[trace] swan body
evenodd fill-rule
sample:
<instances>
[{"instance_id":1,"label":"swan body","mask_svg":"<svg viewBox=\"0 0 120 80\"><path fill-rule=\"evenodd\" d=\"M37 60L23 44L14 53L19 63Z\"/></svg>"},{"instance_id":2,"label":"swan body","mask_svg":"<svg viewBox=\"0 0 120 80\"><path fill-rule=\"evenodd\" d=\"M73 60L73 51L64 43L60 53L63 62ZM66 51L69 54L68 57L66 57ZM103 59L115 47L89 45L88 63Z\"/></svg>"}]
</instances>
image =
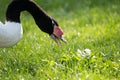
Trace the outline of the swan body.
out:
<instances>
[{"instance_id":1,"label":"swan body","mask_svg":"<svg viewBox=\"0 0 120 80\"><path fill-rule=\"evenodd\" d=\"M8 22L10 21L6 22L7 23L3 24L0 22L0 46L1 48L8 47L15 45L21 38L23 33L22 27L20 23L12 22Z\"/></svg>"}]
</instances>

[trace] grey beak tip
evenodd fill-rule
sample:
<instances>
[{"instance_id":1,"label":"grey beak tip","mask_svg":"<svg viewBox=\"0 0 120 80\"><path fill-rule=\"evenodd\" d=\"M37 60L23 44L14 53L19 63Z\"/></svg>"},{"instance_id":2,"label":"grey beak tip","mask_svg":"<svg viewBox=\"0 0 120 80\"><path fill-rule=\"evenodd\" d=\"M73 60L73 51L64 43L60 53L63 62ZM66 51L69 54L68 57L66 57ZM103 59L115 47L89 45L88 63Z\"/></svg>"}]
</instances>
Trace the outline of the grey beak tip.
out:
<instances>
[{"instance_id":1,"label":"grey beak tip","mask_svg":"<svg viewBox=\"0 0 120 80\"><path fill-rule=\"evenodd\" d=\"M60 39L65 43L67 43L67 41L65 39L61 37Z\"/></svg>"},{"instance_id":2,"label":"grey beak tip","mask_svg":"<svg viewBox=\"0 0 120 80\"><path fill-rule=\"evenodd\" d=\"M58 37L58 39L56 38L54 34L50 35L51 38L59 45L60 45L60 41L58 40L59 38L62 42L67 43L67 41L61 36L62 37Z\"/></svg>"}]
</instances>

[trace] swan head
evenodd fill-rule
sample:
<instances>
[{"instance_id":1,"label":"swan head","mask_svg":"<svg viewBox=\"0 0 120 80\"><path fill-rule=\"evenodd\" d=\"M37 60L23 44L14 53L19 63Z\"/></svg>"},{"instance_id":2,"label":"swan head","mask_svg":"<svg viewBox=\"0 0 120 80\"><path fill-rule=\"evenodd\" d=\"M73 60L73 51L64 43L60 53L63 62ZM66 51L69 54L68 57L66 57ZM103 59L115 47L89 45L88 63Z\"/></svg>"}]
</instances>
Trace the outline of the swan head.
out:
<instances>
[{"instance_id":1,"label":"swan head","mask_svg":"<svg viewBox=\"0 0 120 80\"><path fill-rule=\"evenodd\" d=\"M61 42L60 44L61 41L65 43L67 43L67 42L63 37L64 32L63 31L59 26L56 21L52 20L53 30L52 34L50 36L57 44L58 45L60 46Z\"/></svg>"}]
</instances>

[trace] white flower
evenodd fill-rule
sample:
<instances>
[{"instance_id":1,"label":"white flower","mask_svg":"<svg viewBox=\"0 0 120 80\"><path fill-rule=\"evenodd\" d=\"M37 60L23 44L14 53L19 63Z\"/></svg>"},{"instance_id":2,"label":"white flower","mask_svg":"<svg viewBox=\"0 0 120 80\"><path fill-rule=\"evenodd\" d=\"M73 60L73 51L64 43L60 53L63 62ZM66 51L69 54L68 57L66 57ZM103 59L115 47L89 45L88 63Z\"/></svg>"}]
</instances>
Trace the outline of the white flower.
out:
<instances>
[{"instance_id":1,"label":"white flower","mask_svg":"<svg viewBox=\"0 0 120 80\"><path fill-rule=\"evenodd\" d=\"M86 55L90 55L91 54L91 50L89 49L85 49L84 52Z\"/></svg>"},{"instance_id":2,"label":"white flower","mask_svg":"<svg viewBox=\"0 0 120 80\"><path fill-rule=\"evenodd\" d=\"M82 51L79 49L77 49L77 51L82 57L86 56L90 56L91 52L91 50L86 48L86 49Z\"/></svg>"}]
</instances>

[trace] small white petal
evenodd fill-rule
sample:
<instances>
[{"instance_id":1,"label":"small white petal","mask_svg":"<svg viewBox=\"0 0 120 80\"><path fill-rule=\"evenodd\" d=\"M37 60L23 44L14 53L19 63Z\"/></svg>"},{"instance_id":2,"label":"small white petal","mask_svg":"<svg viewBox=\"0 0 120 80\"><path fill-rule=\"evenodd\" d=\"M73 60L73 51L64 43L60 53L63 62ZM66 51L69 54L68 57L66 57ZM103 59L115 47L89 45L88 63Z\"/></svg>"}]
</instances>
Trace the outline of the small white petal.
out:
<instances>
[{"instance_id":1,"label":"small white petal","mask_svg":"<svg viewBox=\"0 0 120 80\"><path fill-rule=\"evenodd\" d=\"M85 56L81 50L79 48L77 51L81 56Z\"/></svg>"},{"instance_id":2,"label":"small white petal","mask_svg":"<svg viewBox=\"0 0 120 80\"><path fill-rule=\"evenodd\" d=\"M77 52L81 54L83 52L79 49L77 49Z\"/></svg>"},{"instance_id":3,"label":"small white petal","mask_svg":"<svg viewBox=\"0 0 120 80\"><path fill-rule=\"evenodd\" d=\"M98 57L94 56L92 58L94 59Z\"/></svg>"},{"instance_id":4,"label":"small white petal","mask_svg":"<svg viewBox=\"0 0 120 80\"><path fill-rule=\"evenodd\" d=\"M20 80L24 80L23 76Z\"/></svg>"}]
</instances>

